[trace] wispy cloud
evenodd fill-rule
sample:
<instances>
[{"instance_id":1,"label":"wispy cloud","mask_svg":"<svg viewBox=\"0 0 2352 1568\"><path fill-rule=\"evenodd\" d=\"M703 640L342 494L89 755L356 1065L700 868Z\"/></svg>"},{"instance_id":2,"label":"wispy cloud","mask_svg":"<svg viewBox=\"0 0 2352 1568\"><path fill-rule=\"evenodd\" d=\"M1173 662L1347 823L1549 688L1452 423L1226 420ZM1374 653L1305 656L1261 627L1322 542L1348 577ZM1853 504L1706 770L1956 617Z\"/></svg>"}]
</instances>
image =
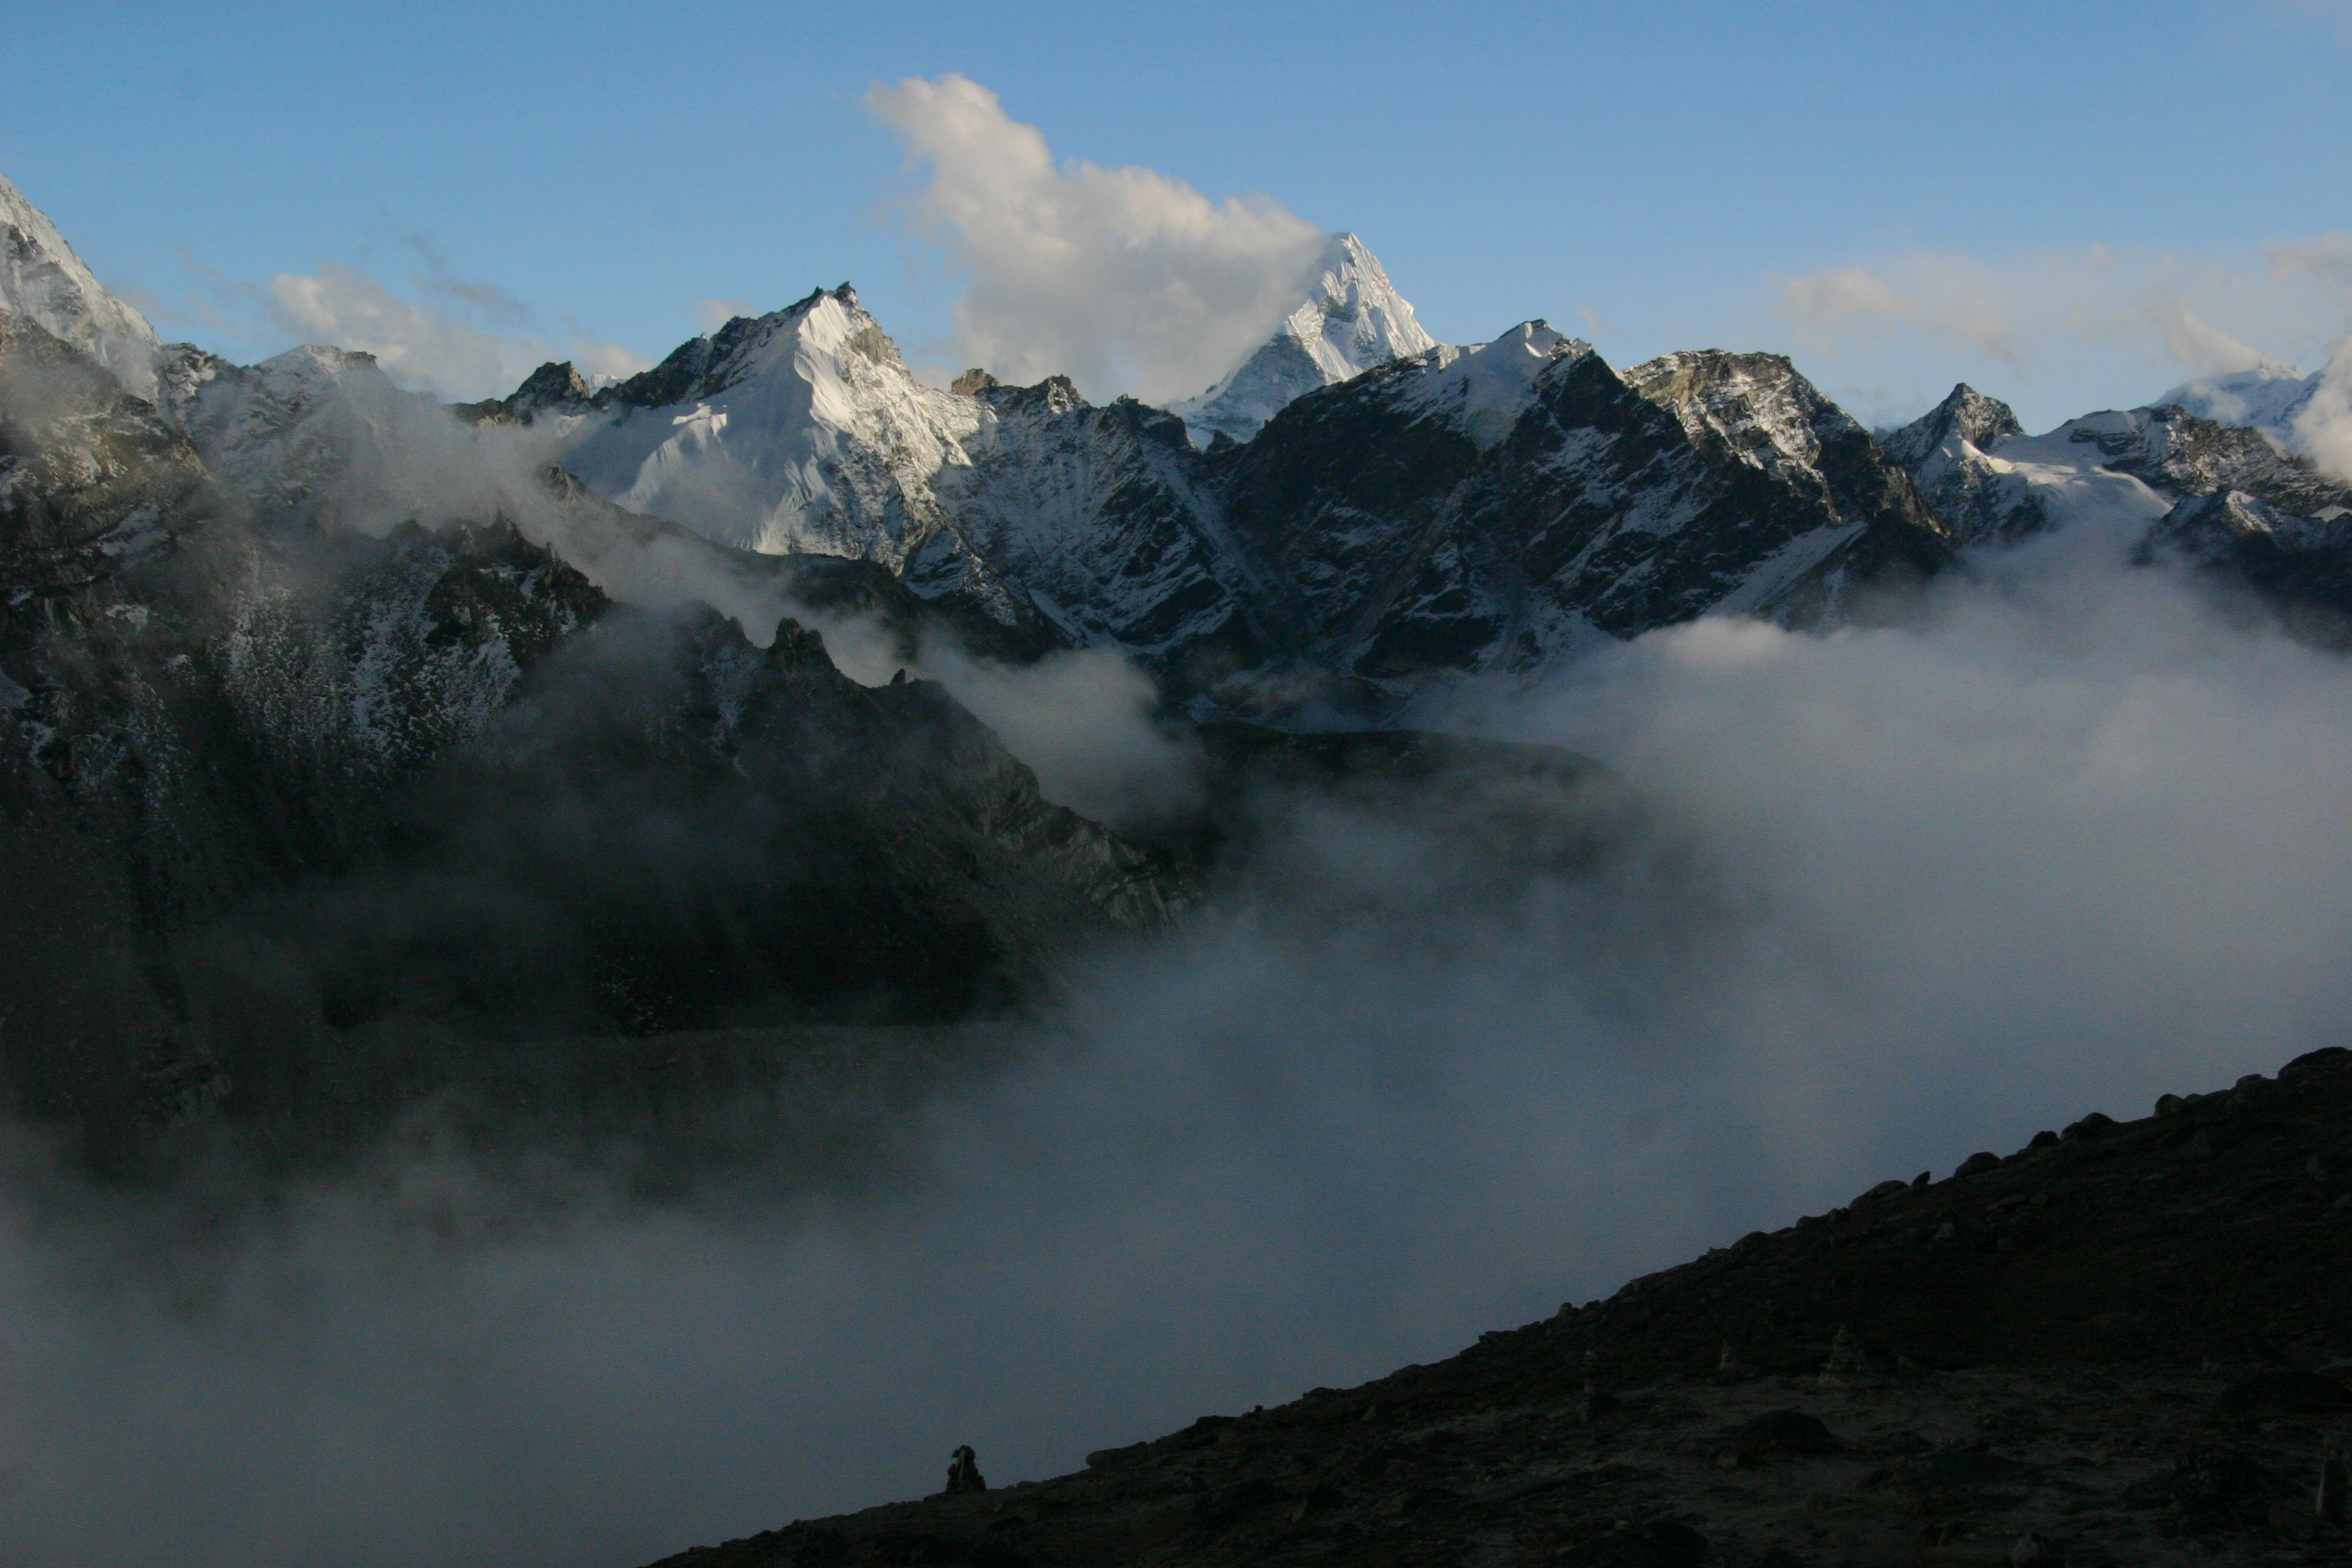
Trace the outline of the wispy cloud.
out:
<instances>
[{"instance_id":1,"label":"wispy cloud","mask_svg":"<svg viewBox=\"0 0 2352 1568\"><path fill-rule=\"evenodd\" d=\"M2007 363L2021 363L2015 342L2015 323L2001 297L2005 291L1999 275L1982 262L1962 256L1924 254L1904 258L1877 271L1856 265L1778 281L1778 311L1798 326L1814 353L1834 353L1843 340L1857 335L1877 335L1903 328L1970 345Z\"/></svg>"},{"instance_id":2,"label":"wispy cloud","mask_svg":"<svg viewBox=\"0 0 2352 1568\"><path fill-rule=\"evenodd\" d=\"M561 333L531 330L539 316L529 304L495 282L463 275L430 236L410 235L399 246L411 258L399 289L364 267L327 261L310 272L279 272L264 286L228 278L184 250L180 259L197 287L184 299L168 301L145 295L152 318L171 327L192 328L257 358L303 342L371 353L396 384L448 399L478 398L508 392L536 366L551 359L569 359L589 376L625 376L651 363L631 349L593 339L567 320Z\"/></svg>"},{"instance_id":3,"label":"wispy cloud","mask_svg":"<svg viewBox=\"0 0 2352 1568\"><path fill-rule=\"evenodd\" d=\"M755 305L743 300L730 298L699 299L695 301L695 313L698 323L704 333L715 332L729 321L737 317L757 317L761 313Z\"/></svg>"},{"instance_id":4,"label":"wispy cloud","mask_svg":"<svg viewBox=\"0 0 2352 1568\"><path fill-rule=\"evenodd\" d=\"M1955 251L1916 251L1772 281L1772 312L1803 353L1826 360L1898 353L1916 359L1956 358L2002 382L2065 376L2078 370L2085 353L2134 360L2165 380L2192 379L2324 360L2352 319L2352 237L2331 235L2275 244L2231 264L2094 246L1991 260Z\"/></svg>"}]
</instances>

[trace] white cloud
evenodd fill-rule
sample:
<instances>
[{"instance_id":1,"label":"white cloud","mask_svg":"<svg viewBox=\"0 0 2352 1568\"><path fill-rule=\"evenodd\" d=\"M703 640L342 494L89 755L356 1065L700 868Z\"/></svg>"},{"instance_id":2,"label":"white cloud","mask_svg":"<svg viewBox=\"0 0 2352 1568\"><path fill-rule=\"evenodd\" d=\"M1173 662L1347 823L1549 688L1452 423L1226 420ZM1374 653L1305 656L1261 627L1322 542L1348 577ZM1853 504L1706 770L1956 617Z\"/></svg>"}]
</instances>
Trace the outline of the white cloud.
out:
<instances>
[{"instance_id":1,"label":"white cloud","mask_svg":"<svg viewBox=\"0 0 2352 1568\"><path fill-rule=\"evenodd\" d=\"M958 74L871 88L866 106L905 138L911 161L931 166L931 181L911 202L912 221L970 279L970 290L955 308L955 349L963 360L1018 384L1067 373L1092 396L1127 390L1149 401L1166 401L1202 391L1270 332L1305 293L1305 273L1326 238L1317 226L1263 195L1213 201L1188 184L1142 167L1108 169L1082 162L1057 166L1040 131L1009 119L994 93Z\"/></svg>"},{"instance_id":2,"label":"white cloud","mask_svg":"<svg viewBox=\"0 0 2352 1568\"><path fill-rule=\"evenodd\" d=\"M1075 1469L1087 1451L1425 1359L1738 1236L2096 1110L2138 1116L2159 1092L2214 1089L2352 1032L2352 839L2339 828L2352 715L2342 658L2210 614L2164 574L2096 567L2016 584L1952 584L1916 623L1821 637L1710 620L1605 650L1508 709L1507 732L1599 755L1652 803L1601 870L1526 890L1475 876L1475 836L1437 799L1421 819L1389 821L1328 804L1301 814L1268 896L1075 969L1068 1004L1023 1051L995 1024L941 1050L936 1093L884 1047L694 1128L753 1128L776 1173L667 1210L639 1207L644 1166L603 1145L569 1191L563 1145L406 1142L235 1224L219 1181L195 1187L205 1226L141 1191L59 1193L55 1161L0 1146L0 1458L12 1479L0 1559L24 1563L492 1564L625 1561L933 1488L949 1446L973 1440L993 1482Z\"/></svg>"},{"instance_id":3,"label":"white cloud","mask_svg":"<svg viewBox=\"0 0 2352 1568\"><path fill-rule=\"evenodd\" d=\"M2352 236L2332 235L2215 258L2093 246L1989 260L1962 253L1920 251L1772 281L1772 315L1803 354L1834 362L1832 395L1854 396L1858 379L1906 388L1893 406L1867 408L1874 416L1906 419L1918 409L1900 405L1904 397L1932 400L1958 375L2012 399L2039 385L2042 408L2021 411L2029 424L2155 395L2167 384L2322 361L2352 319Z\"/></svg>"},{"instance_id":4,"label":"white cloud","mask_svg":"<svg viewBox=\"0 0 2352 1568\"><path fill-rule=\"evenodd\" d=\"M2313 395L2294 422L2294 444L2318 465L2343 478L2352 480L2352 338L2339 345Z\"/></svg>"},{"instance_id":5,"label":"white cloud","mask_svg":"<svg viewBox=\"0 0 2352 1568\"><path fill-rule=\"evenodd\" d=\"M1925 255L1903 259L1887 277L1855 265L1778 282L1778 311L1797 323L1814 353L1834 353L1844 337L1883 333L1898 326L1969 344L2004 363L2019 363L2012 320L2001 301L1998 278L1985 264L1965 257Z\"/></svg>"},{"instance_id":6,"label":"white cloud","mask_svg":"<svg viewBox=\"0 0 2352 1568\"><path fill-rule=\"evenodd\" d=\"M2155 332L2168 353L2192 378L2227 375L2268 365L2284 369L2284 364L2206 321L2177 300L2160 297L2150 301L2143 312L2149 329Z\"/></svg>"},{"instance_id":7,"label":"white cloud","mask_svg":"<svg viewBox=\"0 0 2352 1568\"><path fill-rule=\"evenodd\" d=\"M2352 235L2338 231L2307 241L2280 243L2265 247L2273 278L2284 279L2300 274L2308 276L2352 299Z\"/></svg>"},{"instance_id":8,"label":"white cloud","mask_svg":"<svg viewBox=\"0 0 2352 1568\"><path fill-rule=\"evenodd\" d=\"M362 270L330 262L313 274L281 274L272 279L262 300L270 324L279 332L303 342L371 353L396 384L449 398L478 398L509 392L532 368L551 359L569 359L590 376L623 375L646 368L650 362L625 347L579 338L559 346L534 336L505 336L485 330L451 309L404 299ZM433 292L455 292L443 286Z\"/></svg>"}]
</instances>

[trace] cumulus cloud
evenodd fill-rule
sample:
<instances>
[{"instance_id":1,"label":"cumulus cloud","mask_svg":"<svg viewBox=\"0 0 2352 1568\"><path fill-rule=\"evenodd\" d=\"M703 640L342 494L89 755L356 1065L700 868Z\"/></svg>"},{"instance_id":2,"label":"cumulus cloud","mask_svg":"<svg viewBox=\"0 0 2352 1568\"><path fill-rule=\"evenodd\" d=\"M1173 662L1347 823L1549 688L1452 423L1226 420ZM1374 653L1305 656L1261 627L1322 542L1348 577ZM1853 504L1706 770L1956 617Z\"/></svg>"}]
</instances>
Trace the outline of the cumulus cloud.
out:
<instances>
[{"instance_id":1,"label":"cumulus cloud","mask_svg":"<svg viewBox=\"0 0 2352 1568\"><path fill-rule=\"evenodd\" d=\"M1326 238L1318 227L1263 195L1213 201L1188 184L1146 168L1056 163L1039 130L1009 118L994 92L958 74L871 88L866 106L905 139L910 161L932 171L909 209L917 232L943 247L970 287L954 309L956 354L1009 381L1025 384L1053 374L1069 374L1092 397L1128 392L1161 403L1202 391L1270 332L1306 293L1307 271Z\"/></svg>"}]
</instances>

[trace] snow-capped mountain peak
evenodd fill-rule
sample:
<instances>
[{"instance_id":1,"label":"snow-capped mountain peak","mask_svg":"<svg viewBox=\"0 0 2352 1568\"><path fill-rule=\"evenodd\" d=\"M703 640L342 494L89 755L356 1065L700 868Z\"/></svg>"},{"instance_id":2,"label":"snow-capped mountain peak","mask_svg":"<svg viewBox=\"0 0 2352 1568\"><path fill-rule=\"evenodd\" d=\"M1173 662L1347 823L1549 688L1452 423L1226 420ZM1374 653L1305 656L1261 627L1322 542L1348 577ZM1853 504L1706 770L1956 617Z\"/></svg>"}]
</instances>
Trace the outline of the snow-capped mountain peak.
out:
<instances>
[{"instance_id":1,"label":"snow-capped mountain peak","mask_svg":"<svg viewBox=\"0 0 2352 1568\"><path fill-rule=\"evenodd\" d=\"M680 522L719 542L770 552L794 551L872 557L896 568L940 522L929 481L941 468L969 461L961 443L977 430L987 412L975 399L918 383L882 329L845 283L759 318L740 317L677 349L656 367L598 393L594 405L608 416L582 424L562 461L590 487L625 507Z\"/></svg>"},{"instance_id":2,"label":"snow-capped mountain peak","mask_svg":"<svg viewBox=\"0 0 2352 1568\"><path fill-rule=\"evenodd\" d=\"M159 338L142 314L105 289L74 252L52 222L0 174L0 308L25 317L106 365L127 388L142 396L152 396L156 385L154 361Z\"/></svg>"},{"instance_id":3,"label":"snow-capped mountain peak","mask_svg":"<svg viewBox=\"0 0 2352 1568\"><path fill-rule=\"evenodd\" d=\"M2294 421L2315 395L2321 378L2317 373L2307 376L2294 365L2268 359L2251 369L2225 375L2200 378L2172 388L2157 399L2155 405L2178 405L2193 415L2222 426L2258 429L2288 450L2296 448Z\"/></svg>"},{"instance_id":4,"label":"snow-capped mountain peak","mask_svg":"<svg viewBox=\"0 0 2352 1568\"><path fill-rule=\"evenodd\" d=\"M1218 432L1245 442L1279 409L1306 393L1347 380L1375 365L1428 352L1438 345L1419 324L1410 304L1398 294L1379 261L1357 236L1336 234L1307 272L1302 301L1284 321L1274 335L1232 373L1206 392L1171 406L1199 444L1206 445Z\"/></svg>"},{"instance_id":5,"label":"snow-capped mountain peak","mask_svg":"<svg viewBox=\"0 0 2352 1568\"><path fill-rule=\"evenodd\" d=\"M2001 440L2023 433L2010 405L1961 383L1934 409L1913 423L1884 437L1882 442L1890 456L1917 474L1932 458L1940 458L1935 471L1960 457L1967 447L1984 452Z\"/></svg>"}]
</instances>

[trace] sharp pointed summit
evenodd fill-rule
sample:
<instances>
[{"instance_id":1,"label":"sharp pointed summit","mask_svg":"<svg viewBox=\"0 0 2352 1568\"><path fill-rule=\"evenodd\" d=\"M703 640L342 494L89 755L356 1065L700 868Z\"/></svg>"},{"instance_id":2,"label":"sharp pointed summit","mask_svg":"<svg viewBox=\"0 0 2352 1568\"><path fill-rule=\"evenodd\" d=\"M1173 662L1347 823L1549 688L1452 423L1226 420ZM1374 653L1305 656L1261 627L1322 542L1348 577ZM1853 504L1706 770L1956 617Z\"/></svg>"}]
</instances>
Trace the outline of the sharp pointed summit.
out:
<instances>
[{"instance_id":1,"label":"sharp pointed summit","mask_svg":"<svg viewBox=\"0 0 2352 1568\"><path fill-rule=\"evenodd\" d=\"M1337 234L1309 269L1304 299L1270 339L1215 386L1171 408L1183 420L1196 443L1206 447L1219 432L1239 442L1250 439L1274 414L1303 394L1349 379L1374 366L1428 351L1438 345L1418 323L1411 305L1398 294L1380 262L1356 235Z\"/></svg>"}]
</instances>

